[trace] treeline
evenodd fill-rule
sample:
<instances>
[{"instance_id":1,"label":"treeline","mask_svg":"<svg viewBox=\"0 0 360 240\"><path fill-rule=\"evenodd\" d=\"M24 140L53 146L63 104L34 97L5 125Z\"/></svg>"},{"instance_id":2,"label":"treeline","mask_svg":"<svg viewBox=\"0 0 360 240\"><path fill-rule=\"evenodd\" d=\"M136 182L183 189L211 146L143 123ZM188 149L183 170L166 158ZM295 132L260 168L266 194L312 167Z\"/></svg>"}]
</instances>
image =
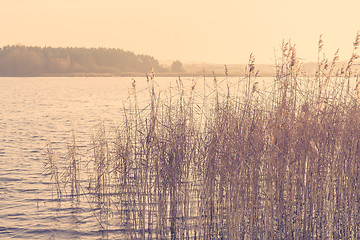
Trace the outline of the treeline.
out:
<instances>
[{"instance_id":1,"label":"treeline","mask_svg":"<svg viewBox=\"0 0 360 240\"><path fill-rule=\"evenodd\" d=\"M157 72L165 71L157 60L150 56L146 55L138 55L132 52L119 49L110 48L76 48L70 47L66 48L40 47L16 46L6 46L0 49L0 76L39 76L60 75L89 74L119 75L128 73L139 72L143 73L151 71L152 67Z\"/></svg>"}]
</instances>

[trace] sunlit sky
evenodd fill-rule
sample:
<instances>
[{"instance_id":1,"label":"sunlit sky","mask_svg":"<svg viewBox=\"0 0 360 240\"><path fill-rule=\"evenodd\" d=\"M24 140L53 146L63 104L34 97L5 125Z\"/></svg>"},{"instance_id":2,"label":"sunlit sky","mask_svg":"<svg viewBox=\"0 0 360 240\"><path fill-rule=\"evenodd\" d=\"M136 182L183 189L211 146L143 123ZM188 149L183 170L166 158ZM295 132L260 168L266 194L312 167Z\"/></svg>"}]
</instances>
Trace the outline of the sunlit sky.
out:
<instances>
[{"instance_id":1,"label":"sunlit sky","mask_svg":"<svg viewBox=\"0 0 360 240\"><path fill-rule=\"evenodd\" d=\"M119 48L141 54L148 54L159 60L179 60L184 62L195 61L226 64L239 63L246 63L251 52L255 55L256 63L273 63L282 41L290 39L297 47L298 56L305 61L312 61L317 59L317 45L320 34L322 34L326 52L329 57L340 47L340 58L346 59L351 55L355 36L360 27L360 1L356 0L333 1L329 0L204 0L3 0L0 9L0 46L20 44L31 46L74 47L104 47Z\"/></svg>"}]
</instances>

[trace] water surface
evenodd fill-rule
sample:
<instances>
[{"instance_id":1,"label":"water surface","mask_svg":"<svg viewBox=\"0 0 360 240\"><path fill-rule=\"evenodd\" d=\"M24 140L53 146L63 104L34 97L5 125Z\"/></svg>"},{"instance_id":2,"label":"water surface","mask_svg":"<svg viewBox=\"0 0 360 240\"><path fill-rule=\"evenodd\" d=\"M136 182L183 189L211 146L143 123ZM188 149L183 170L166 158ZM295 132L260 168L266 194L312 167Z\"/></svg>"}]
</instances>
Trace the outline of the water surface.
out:
<instances>
[{"instance_id":1,"label":"water surface","mask_svg":"<svg viewBox=\"0 0 360 240\"><path fill-rule=\"evenodd\" d=\"M100 78L0 78L0 239L98 239L104 237L103 232L99 227L97 221L93 218L90 205L77 206L65 201L60 203L56 201L50 184L50 180L42 175L45 157L45 147L50 140L57 149L66 149L66 144L74 132L79 146L86 147L90 141L92 128L103 121L108 128L114 127L122 123L122 118L124 102L129 102L129 96L132 92L135 83L137 91L137 99L140 105L146 106L149 93L149 84L146 78ZM157 78L155 85L156 89L163 92L170 91L170 87L176 89L178 82L173 78ZM194 81L198 81L196 88L203 89L213 86L213 79L206 80L193 78L184 78L181 83L190 88L194 85ZM115 238L121 238L122 231L114 231L111 236ZM240 80L234 77L233 82Z\"/></svg>"}]
</instances>

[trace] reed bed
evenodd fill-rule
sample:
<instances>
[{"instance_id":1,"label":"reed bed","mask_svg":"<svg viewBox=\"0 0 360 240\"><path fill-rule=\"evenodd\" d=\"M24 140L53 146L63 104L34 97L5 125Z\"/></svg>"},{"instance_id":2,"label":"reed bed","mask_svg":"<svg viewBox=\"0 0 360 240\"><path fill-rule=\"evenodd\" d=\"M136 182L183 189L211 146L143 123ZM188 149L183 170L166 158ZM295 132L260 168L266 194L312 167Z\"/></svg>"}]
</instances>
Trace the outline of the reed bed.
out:
<instances>
[{"instance_id":1,"label":"reed bed","mask_svg":"<svg viewBox=\"0 0 360 240\"><path fill-rule=\"evenodd\" d=\"M121 229L125 239L360 239L360 115L358 74L353 69L357 56L359 34L354 44L354 52L347 64L340 69L335 69L338 58L337 53L329 60L322 56L323 41L319 41L318 71L314 77L305 77L294 46L290 42L282 44L281 55L276 61L276 75L272 84L266 88L259 86L254 56L250 57L245 77L235 84L228 82L227 76L219 81L215 76L211 79L194 79L190 88L184 87L182 79L166 94L157 91L154 73L148 76L149 102L145 107L139 105L135 80L129 100L123 106L123 124L116 129L108 129L101 123L94 133L90 149L87 153L78 153L74 137L69 145L68 152L62 160L67 164L60 167L50 144L45 172L52 177L59 199L69 196L84 200L91 205L94 217L103 230Z\"/></svg>"}]
</instances>

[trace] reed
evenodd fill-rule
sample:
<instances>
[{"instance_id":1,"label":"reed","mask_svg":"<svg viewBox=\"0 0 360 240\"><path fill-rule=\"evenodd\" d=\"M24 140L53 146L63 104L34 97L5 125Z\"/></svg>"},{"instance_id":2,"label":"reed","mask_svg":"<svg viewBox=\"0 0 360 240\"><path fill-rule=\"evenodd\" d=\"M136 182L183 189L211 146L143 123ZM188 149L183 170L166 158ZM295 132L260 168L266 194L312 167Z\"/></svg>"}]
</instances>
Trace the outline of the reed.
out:
<instances>
[{"instance_id":1,"label":"reed","mask_svg":"<svg viewBox=\"0 0 360 240\"><path fill-rule=\"evenodd\" d=\"M75 137L74 133L73 132L72 141L72 142L68 144L67 148L67 153L64 158L69 160L69 161L67 169L66 169L64 182L67 183L65 184L70 183L70 189L71 193L70 194L71 198L76 198L77 201L79 201L80 191L80 180L81 182L80 176L81 170L80 165L81 159L78 152L78 148Z\"/></svg>"},{"instance_id":2,"label":"reed","mask_svg":"<svg viewBox=\"0 0 360 240\"><path fill-rule=\"evenodd\" d=\"M71 193L76 195L86 185L90 186L83 194L96 197L91 202L98 203L98 220L105 230L123 229L124 238L133 239L310 239L315 238L338 239L358 239L360 235L360 181L360 114L358 102L359 82L354 70L359 42L358 34L354 44L354 52L345 66L337 70L338 51L330 61L323 54L323 39L319 40L317 73L312 77L306 77L296 53L295 45L290 42L283 42L280 56L276 60L276 75L270 88L264 89L258 82L255 59L251 54L245 73L246 77L234 85L227 80L228 71L225 65L225 79L217 79L214 73L212 81L204 78L204 88L197 87L199 79L191 79L191 87L185 88L183 79L179 78L167 95L157 91L154 72L148 75L149 102L145 108L139 105L135 80L128 102L124 103L123 122L116 130L108 130L101 124L95 133L87 159L78 158L75 139L67 157L69 164ZM55 181L59 197L61 197L62 185L52 148L48 148L46 171ZM87 174L80 166L80 161L87 163ZM80 172L90 180L80 181Z\"/></svg>"},{"instance_id":3,"label":"reed","mask_svg":"<svg viewBox=\"0 0 360 240\"><path fill-rule=\"evenodd\" d=\"M48 142L47 146L46 147L46 154L47 158L44 164L43 170L42 172L45 176L49 176L52 181L53 179L53 186L55 186L58 200L59 198L60 200L62 196L62 192L60 172L58 168L58 156L57 156L55 151L54 150L51 142Z\"/></svg>"}]
</instances>

